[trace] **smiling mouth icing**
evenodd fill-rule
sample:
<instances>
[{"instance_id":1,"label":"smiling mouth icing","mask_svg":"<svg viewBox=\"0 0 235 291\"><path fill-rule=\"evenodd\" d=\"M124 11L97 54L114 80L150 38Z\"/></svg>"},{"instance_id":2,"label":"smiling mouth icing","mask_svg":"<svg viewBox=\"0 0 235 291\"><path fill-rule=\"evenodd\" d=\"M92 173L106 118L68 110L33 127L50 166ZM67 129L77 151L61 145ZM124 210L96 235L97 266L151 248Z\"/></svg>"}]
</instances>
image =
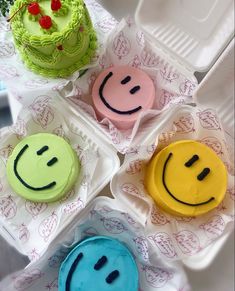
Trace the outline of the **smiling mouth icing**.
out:
<instances>
[{"instance_id":1,"label":"smiling mouth icing","mask_svg":"<svg viewBox=\"0 0 235 291\"><path fill-rule=\"evenodd\" d=\"M36 191L40 191L50 189L56 185L56 182L54 181L44 186L40 187L34 187L26 183L21 177L18 172L17 167L18 163L20 159L24 153L24 152L30 147L26 144L20 151L17 156L15 160L14 161L14 171L15 175L20 182L27 188Z\"/></svg>"},{"instance_id":2,"label":"smiling mouth icing","mask_svg":"<svg viewBox=\"0 0 235 291\"><path fill-rule=\"evenodd\" d=\"M99 91L99 95L102 101L107 108L114 112L118 114L126 115L130 115L137 112L142 109L142 106L139 106L131 110L125 111L121 111L114 108L108 103L103 95L103 91L106 84L111 77L112 77L113 73L111 72L109 72L109 73L104 79L101 85L100 86Z\"/></svg>"},{"instance_id":3,"label":"smiling mouth icing","mask_svg":"<svg viewBox=\"0 0 235 291\"><path fill-rule=\"evenodd\" d=\"M165 178L165 174L168 163L170 159L173 155L174 154L170 153L169 154L164 164L163 169L162 178L162 182L164 186L165 189L172 198L178 202L189 206L197 206L204 205L210 203L213 199L214 201L214 197L212 197L208 200L203 202L194 204L183 201L174 196L169 189L166 184Z\"/></svg>"}]
</instances>

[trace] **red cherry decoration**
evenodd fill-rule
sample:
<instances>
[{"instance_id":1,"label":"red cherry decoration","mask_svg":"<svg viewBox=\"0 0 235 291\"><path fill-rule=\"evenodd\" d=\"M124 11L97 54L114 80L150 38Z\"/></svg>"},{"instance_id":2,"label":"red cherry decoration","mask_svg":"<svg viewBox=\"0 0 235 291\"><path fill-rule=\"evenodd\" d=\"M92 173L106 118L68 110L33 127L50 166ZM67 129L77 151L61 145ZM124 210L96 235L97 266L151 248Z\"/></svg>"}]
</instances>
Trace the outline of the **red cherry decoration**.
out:
<instances>
[{"instance_id":1,"label":"red cherry decoration","mask_svg":"<svg viewBox=\"0 0 235 291\"><path fill-rule=\"evenodd\" d=\"M58 45L57 48L59 50L63 50L63 46L62 45Z\"/></svg>"},{"instance_id":2,"label":"red cherry decoration","mask_svg":"<svg viewBox=\"0 0 235 291\"><path fill-rule=\"evenodd\" d=\"M36 15L40 13L40 7L38 3L37 2L33 2L29 4L28 7L28 12L33 15Z\"/></svg>"},{"instance_id":3,"label":"red cherry decoration","mask_svg":"<svg viewBox=\"0 0 235 291\"><path fill-rule=\"evenodd\" d=\"M52 21L50 16L42 16L39 20L39 22L40 26L44 29L50 29L52 25Z\"/></svg>"},{"instance_id":4,"label":"red cherry decoration","mask_svg":"<svg viewBox=\"0 0 235 291\"><path fill-rule=\"evenodd\" d=\"M57 11L61 8L61 4L60 0L52 0L51 3L51 8L53 11Z\"/></svg>"}]
</instances>

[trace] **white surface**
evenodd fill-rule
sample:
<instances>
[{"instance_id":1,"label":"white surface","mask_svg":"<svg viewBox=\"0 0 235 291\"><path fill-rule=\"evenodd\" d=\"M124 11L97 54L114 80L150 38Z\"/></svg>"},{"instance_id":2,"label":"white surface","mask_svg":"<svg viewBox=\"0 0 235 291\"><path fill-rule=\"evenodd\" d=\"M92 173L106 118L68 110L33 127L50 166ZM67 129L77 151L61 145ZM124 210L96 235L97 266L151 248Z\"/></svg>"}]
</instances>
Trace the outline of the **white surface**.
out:
<instances>
[{"instance_id":1,"label":"white surface","mask_svg":"<svg viewBox=\"0 0 235 291\"><path fill-rule=\"evenodd\" d=\"M6 107L8 103L7 102L7 94L6 90L2 90L4 91L0 91L0 109Z\"/></svg>"},{"instance_id":2,"label":"white surface","mask_svg":"<svg viewBox=\"0 0 235 291\"><path fill-rule=\"evenodd\" d=\"M234 0L228 0L176 0L172 1L168 0L141 0L136 15L137 22L148 36L150 41L164 50L168 51L171 56L181 62L192 71L205 71L209 69L222 51L232 38L234 31L234 14L233 12Z\"/></svg>"},{"instance_id":3,"label":"white surface","mask_svg":"<svg viewBox=\"0 0 235 291\"><path fill-rule=\"evenodd\" d=\"M189 279L194 291L230 291L234 290L234 236L231 236L225 245L212 265L208 268L204 270L199 272L195 272L188 270ZM99 0L99 2L118 19L129 14L133 16L138 2L137 0L121 0L117 1L113 0ZM0 244L0 261L6 261L7 255L5 254L10 254L10 251L6 252L2 249L2 244ZM13 263L9 269L10 272L17 264L18 260L14 257ZM16 116L18 110L15 110L14 102L12 105L12 110ZM3 271L0 265L0 275ZM203 3L207 3L204 0ZM200 12L203 13L203 10Z\"/></svg>"}]
</instances>

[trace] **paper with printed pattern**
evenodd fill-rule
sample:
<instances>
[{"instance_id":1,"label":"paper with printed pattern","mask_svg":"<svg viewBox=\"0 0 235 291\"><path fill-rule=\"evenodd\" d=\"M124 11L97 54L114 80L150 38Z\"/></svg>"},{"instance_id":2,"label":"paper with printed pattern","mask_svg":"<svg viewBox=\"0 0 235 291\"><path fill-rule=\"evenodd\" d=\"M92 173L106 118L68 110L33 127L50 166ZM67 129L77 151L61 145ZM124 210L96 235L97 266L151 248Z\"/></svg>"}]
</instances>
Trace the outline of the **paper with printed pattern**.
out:
<instances>
[{"instance_id":1,"label":"paper with printed pattern","mask_svg":"<svg viewBox=\"0 0 235 291\"><path fill-rule=\"evenodd\" d=\"M23 110L20 114L16 123L12 126L0 129L0 219L1 231L5 230L12 237L14 246L22 253L28 256L31 261L37 260L46 249L51 242L76 216L86 205L91 198L91 183L100 178L94 176L97 170L96 166L102 158L102 154L98 145L91 141L90 137L87 137L79 121L72 119L58 101L56 105L45 96L41 96L31 105ZM27 136L43 132L57 135L65 139L71 146L77 155L81 165L81 170L74 186L66 195L57 202L49 203L33 202L25 199L17 195L10 186L7 180L6 171L6 166L7 160L17 143L18 143Z\"/></svg>"},{"instance_id":2,"label":"paper with printed pattern","mask_svg":"<svg viewBox=\"0 0 235 291\"><path fill-rule=\"evenodd\" d=\"M111 182L112 194L129 209L134 212L145 227L146 239L154 248L156 253L160 255L163 259L174 260L184 260L198 254L207 247L213 245L216 241L227 233L232 231L234 222L234 174L234 157L233 146L227 142L225 133L216 112L209 108L176 105L169 109L162 117L152 121L152 129L142 141L136 140L132 147L128 149L124 163ZM159 151L176 140L192 139L202 143L209 147L216 153L226 166L228 175L228 183L225 197L219 206L206 214L196 217L182 217L171 215L162 210L154 202L147 192L143 184L146 165L154 153ZM214 256L215 252L207 255ZM158 123L158 127L153 126Z\"/></svg>"},{"instance_id":3,"label":"paper with printed pattern","mask_svg":"<svg viewBox=\"0 0 235 291\"><path fill-rule=\"evenodd\" d=\"M67 230L66 235L58 237L47 253L43 255L40 259L32 263L23 270L10 275L0 283L0 289L7 291L31 290L38 291L49 290L54 291L58 290L58 273L61 264L73 246L86 237L100 235L112 237L121 241L126 245L135 257L139 271L139 287L138 291L152 291L156 290L167 291L189 291L190 287L183 269L180 263L173 263L169 266L164 260L157 256L152 255L153 250L145 236L143 227L128 213L118 208L116 204L112 199L100 197L94 200L83 213L82 217L79 218L75 226Z\"/></svg>"}]
</instances>

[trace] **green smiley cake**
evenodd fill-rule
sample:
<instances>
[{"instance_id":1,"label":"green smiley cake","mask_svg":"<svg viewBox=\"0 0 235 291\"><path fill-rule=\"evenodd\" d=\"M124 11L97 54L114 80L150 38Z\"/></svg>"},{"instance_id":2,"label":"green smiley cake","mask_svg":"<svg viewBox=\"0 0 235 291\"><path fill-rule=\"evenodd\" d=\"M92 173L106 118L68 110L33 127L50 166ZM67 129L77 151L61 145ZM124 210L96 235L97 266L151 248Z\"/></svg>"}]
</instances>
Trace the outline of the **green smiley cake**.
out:
<instances>
[{"instance_id":1,"label":"green smiley cake","mask_svg":"<svg viewBox=\"0 0 235 291\"><path fill-rule=\"evenodd\" d=\"M10 21L15 44L19 51L22 59L28 68L36 73L49 77L64 77L69 75L78 70L80 70L86 65L90 63L96 49L97 43L96 35L86 6L82 0L35 0L37 1L16 0L10 11Z\"/></svg>"},{"instance_id":2,"label":"green smiley cake","mask_svg":"<svg viewBox=\"0 0 235 291\"><path fill-rule=\"evenodd\" d=\"M71 146L62 138L53 134L45 133L38 133L25 138L16 145L7 162L7 176L8 182L12 189L19 195L25 199L37 202L52 202L57 201L67 194L77 181L80 170L80 163L76 154Z\"/></svg>"}]
</instances>

